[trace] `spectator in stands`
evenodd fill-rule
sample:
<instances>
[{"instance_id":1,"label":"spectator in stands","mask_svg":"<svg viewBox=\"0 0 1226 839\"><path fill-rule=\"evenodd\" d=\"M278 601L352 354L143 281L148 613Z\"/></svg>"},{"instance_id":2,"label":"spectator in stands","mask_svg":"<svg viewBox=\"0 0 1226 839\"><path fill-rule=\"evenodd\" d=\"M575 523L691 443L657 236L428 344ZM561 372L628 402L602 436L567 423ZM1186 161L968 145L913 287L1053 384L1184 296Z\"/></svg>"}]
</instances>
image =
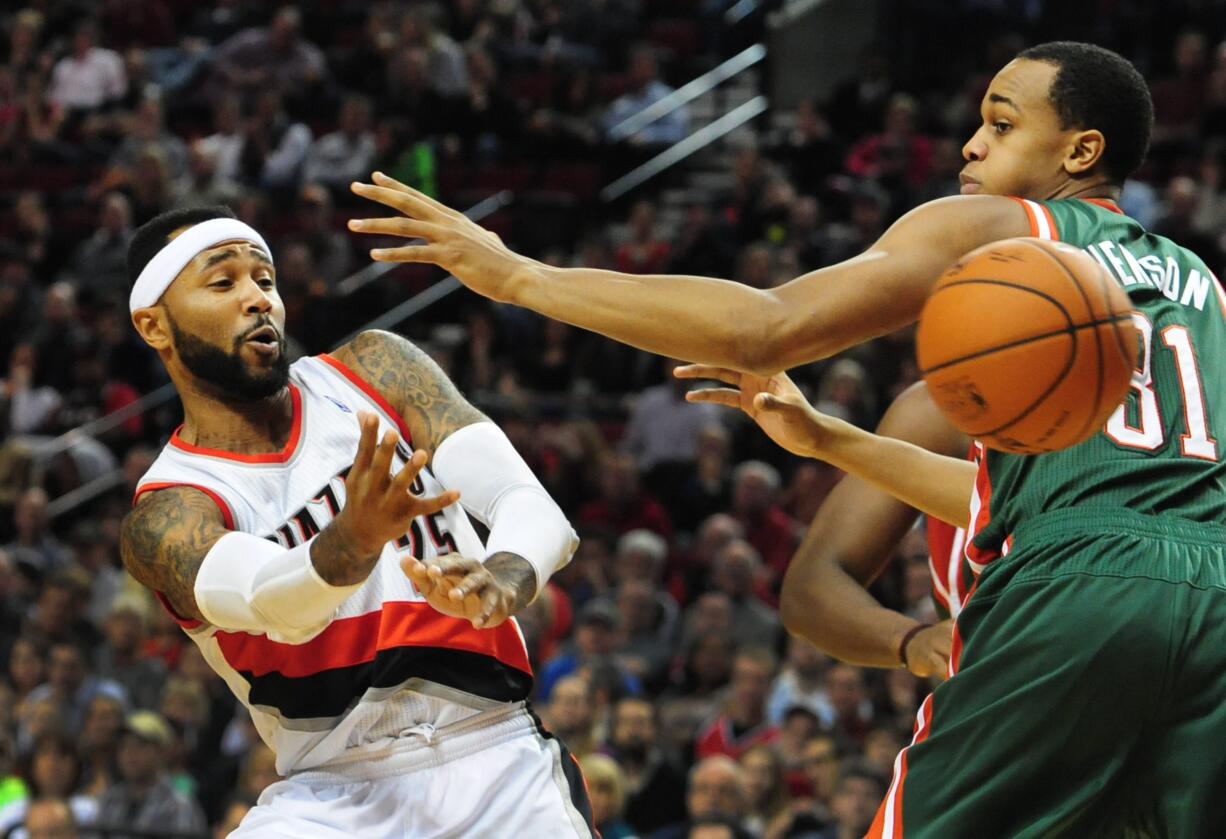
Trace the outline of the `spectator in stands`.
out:
<instances>
[{"instance_id":1,"label":"spectator in stands","mask_svg":"<svg viewBox=\"0 0 1226 839\"><path fill-rule=\"evenodd\" d=\"M818 834L818 839L858 839L866 834L872 823L879 805L886 792L888 782L877 770L859 761L852 761L843 765L831 802L832 824L824 831Z\"/></svg>"},{"instance_id":2,"label":"spectator in stands","mask_svg":"<svg viewBox=\"0 0 1226 839\"><path fill-rule=\"evenodd\" d=\"M550 730L562 739L570 752L578 758L582 758L592 752L596 745L594 728L596 723L593 713L593 693L587 677L572 675L558 679L549 695L546 717Z\"/></svg>"},{"instance_id":3,"label":"spectator in stands","mask_svg":"<svg viewBox=\"0 0 1226 839\"><path fill-rule=\"evenodd\" d=\"M59 242L51 223L44 196L36 191L27 190L19 193L13 206L16 228L12 231L10 240L20 254L38 282L44 285L57 273L63 257L59 250Z\"/></svg>"},{"instance_id":4,"label":"spectator in stands","mask_svg":"<svg viewBox=\"0 0 1226 839\"><path fill-rule=\"evenodd\" d=\"M755 745L742 754L739 761L745 772L748 802L745 826L755 836L761 836L767 827L786 809L788 798L781 758L773 746Z\"/></svg>"},{"instance_id":5,"label":"spectator in stands","mask_svg":"<svg viewBox=\"0 0 1226 839\"><path fill-rule=\"evenodd\" d=\"M94 661L94 672L101 678L112 680L123 687L136 708L155 708L166 677L165 667L161 661L143 656L141 652L146 639L149 616L149 608L145 599L134 592L126 592L116 597L111 606L105 625L106 640L97 650Z\"/></svg>"},{"instance_id":6,"label":"spectator in stands","mask_svg":"<svg viewBox=\"0 0 1226 839\"><path fill-rule=\"evenodd\" d=\"M213 109L213 133L201 138L196 144L204 157L212 161L213 177L212 189L230 191L236 188L242 177L241 158L243 146L242 106L240 97L236 94L226 94L217 99Z\"/></svg>"},{"instance_id":7,"label":"spectator in stands","mask_svg":"<svg viewBox=\"0 0 1226 839\"><path fill-rule=\"evenodd\" d=\"M50 102L61 108L80 111L95 111L124 96L127 90L127 80L122 58L117 52L97 45L98 31L96 23L87 19L79 22L74 29L70 53L59 60L53 70L47 95Z\"/></svg>"},{"instance_id":8,"label":"spectator in stands","mask_svg":"<svg viewBox=\"0 0 1226 839\"><path fill-rule=\"evenodd\" d=\"M918 133L916 124L919 106L913 97L900 93L891 97L887 106L882 133L868 137L853 146L846 161L847 170L857 176L877 180L885 184L903 183L914 188L922 186L930 175L932 164L932 143L929 138Z\"/></svg>"},{"instance_id":9,"label":"spectator in stands","mask_svg":"<svg viewBox=\"0 0 1226 839\"><path fill-rule=\"evenodd\" d=\"M35 569L40 575L50 575L67 568L70 558L67 550L51 531L47 509L49 501L46 491L37 486L22 492L13 510L13 523L16 531L15 539L4 547L5 551L19 563L24 563ZM57 611L44 622L50 624L64 617ZM43 589L45 598L48 589Z\"/></svg>"},{"instance_id":10,"label":"spectator in stands","mask_svg":"<svg viewBox=\"0 0 1226 839\"><path fill-rule=\"evenodd\" d=\"M779 635L780 625L777 613L762 602L755 593L759 588L758 582L763 570L761 558L756 549L746 541L736 540L727 545L716 555L712 570L712 584L731 600L733 633L740 643L755 646L773 647Z\"/></svg>"},{"instance_id":11,"label":"spectator in stands","mask_svg":"<svg viewBox=\"0 0 1226 839\"><path fill-rule=\"evenodd\" d=\"M127 290L126 262L127 248L133 233L131 204L121 192L109 192L102 198L96 231L78 247L73 259L72 270L82 291L94 299L120 296Z\"/></svg>"},{"instance_id":12,"label":"spectator in stands","mask_svg":"<svg viewBox=\"0 0 1226 839\"><path fill-rule=\"evenodd\" d=\"M615 594L616 604L624 630L624 640L618 650L618 660L647 684L656 685L661 684L670 661L679 625L678 609L672 598L650 579L624 579L618 586Z\"/></svg>"},{"instance_id":13,"label":"spectator in stands","mask_svg":"<svg viewBox=\"0 0 1226 839\"><path fill-rule=\"evenodd\" d=\"M49 664L46 682L31 692L27 700L33 704L49 698L57 705L66 730L74 736L80 733L83 726L87 709L95 696L105 693L127 704L127 694L122 686L111 680L92 676L88 667L88 657L84 648L76 643L66 640L57 640L50 645Z\"/></svg>"},{"instance_id":14,"label":"spectator in stands","mask_svg":"<svg viewBox=\"0 0 1226 839\"><path fill-rule=\"evenodd\" d=\"M450 130L454 131L466 145L465 155L483 163L502 156L504 145L516 139L522 131L523 117L520 106L506 89L499 76L498 68L490 54L478 45L470 44L464 49L468 78L464 89L456 96Z\"/></svg>"},{"instance_id":15,"label":"spectator in stands","mask_svg":"<svg viewBox=\"0 0 1226 839\"><path fill-rule=\"evenodd\" d=\"M1191 249L1199 255L1211 266L1219 266L1224 262L1215 237L1199 231L1195 223L1195 215L1202 202L1202 191L1206 188L1190 177L1178 176L1171 180L1167 187L1160 217L1153 227L1153 232L1171 239L1180 245Z\"/></svg>"},{"instance_id":16,"label":"spectator in stands","mask_svg":"<svg viewBox=\"0 0 1226 839\"><path fill-rule=\"evenodd\" d=\"M127 710L123 702L117 697L106 694L97 694L89 704L80 736L80 752L84 765L79 790L97 799L117 780L115 766L119 736L123 726Z\"/></svg>"},{"instance_id":17,"label":"spectator in stands","mask_svg":"<svg viewBox=\"0 0 1226 839\"><path fill-rule=\"evenodd\" d=\"M594 600L584 607L577 618L573 646L544 666L537 682L537 697L542 702L549 701L554 686L563 678L579 672L584 668L609 662L619 643L620 623L618 612L610 604ZM621 676L623 692L629 695L636 695L641 692L641 685L637 677L623 668L617 668Z\"/></svg>"},{"instance_id":18,"label":"spectator in stands","mask_svg":"<svg viewBox=\"0 0 1226 839\"><path fill-rule=\"evenodd\" d=\"M329 192L319 185L308 184L299 191L296 204L296 232L291 240L307 245L315 273L324 280L330 287L349 274L353 266L349 238L333 226L333 204Z\"/></svg>"},{"instance_id":19,"label":"spectator in stands","mask_svg":"<svg viewBox=\"0 0 1226 839\"><path fill-rule=\"evenodd\" d=\"M630 53L626 93L614 100L605 113L602 121L606 139L641 147L655 147L675 144L685 137L688 131L688 109L683 105L630 135L614 133L617 126L672 93L674 89L658 79L658 65L655 52L649 45L641 44L633 48Z\"/></svg>"},{"instance_id":20,"label":"spectator in stands","mask_svg":"<svg viewBox=\"0 0 1226 839\"><path fill-rule=\"evenodd\" d=\"M19 88L24 88L27 77L41 74L45 71L40 65L46 64L49 57L46 53L40 53L40 40L44 23L43 14L34 8L25 8L18 11L11 19L5 64L12 69Z\"/></svg>"},{"instance_id":21,"label":"spectator in stands","mask_svg":"<svg viewBox=\"0 0 1226 839\"><path fill-rule=\"evenodd\" d=\"M609 452L603 456L601 465L599 497L580 508L578 521L586 526L601 527L619 533L641 528L652 530L667 539L671 538L672 527L665 509L641 488L639 477L634 461L630 455Z\"/></svg>"},{"instance_id":22,"label":"spectator in stands","mask_svg":"<svg viewBox=\"0 0 1226 839\"><path fill-rule=\"evenodd\" d=\"M333 190L347 190L349 183L368 176L371 171L375 154L375 138L370 126L372 103L367 96L356 95L345 98L340 107L337 130L316 139L309 150L304 166L303 180L307 183L321 184Z\"/></svg>"},{"instance_id":23,"label":"spectator in stands","mask_svg":"<svg viewBox=\"0 0 1226 839\"><path fill-rule=\"evenodd\" d=\"M62 401L61 395L51 386L44 384L35 384L37 357L35 348L29 344L19 344L11 351L7 376L0 383L0 414L6 434L40 434L49 432L53 426Z\"/></svg>"},{"instance_id":24,"label":"spectator in stands","mask_svg":"<svg viewBox=\"0 0 1226 839\"><path fill-rule=\"evenodd\" d=\"M27 839L76 839L79 835L77 822L68 803L61 799L47 798L31 802L25 817L24 826Z\"/></svg>"},{"instance_id":25,"label":"spectator in stands","mask_svg":"<svg viewBox=\"0 0 1226 839\"><path fill-rule=\"evenodd\" d=\"M1192 29L1180 33L1176 40L1172 51L1174 65L1172 74L1153 82L1154 119L1153 142L1158 148L1173 143L1185 143L1193 140L1203 111L1209 70L1207 37L1203 31Z\"/></svg>"},{"instance_id":26,"label":"spectator in stands","mask_svg":"<svg viewBox=\"0 0 1226 839\"><path fill-rule=\"evenodd\" d=\"M836 735L857 747L861 746L866 735L872 724L873 710L869 699L863 671L856 667L842 663L834 663L827 669L825 678L826 694L835 715L833 730Z\"/></svg>"},{"instance_id":27,"label":"spectator in stands","mask_svg":"<svg viewBox=\"0 0 1226 839\"><path fill-rule=\"evenodd\" d=\"M620 700L613 706L607 750L624 771L626 796L625 819L639 835L646 835L659 828L684 819L685 776L662 750L655 706L648 699L629 697Z\"/></svg>"},{"instance_id":28,"label":"spectator in stands","mask_svg":"<svg viewBox=\"0 0 1226 839\"><path fill-rule=\"evenodd\" d=\"M439 9L432 4L420 4L409 9L402 14L399 25L400 43L406 47L423 50L426 60L429 87L442 97L451 98L462 96L468 85L468 70L463 49L443 31L438 27Z\"/></svg>"},{"instance_id":29,"label":"spectator in stands","mask_svg":"<svg viewBox=\"0 0 1226 839\"><path fill-rule=\"evenodd\" d=\"M135 167L142 153L150 147L156 148L165 160L170 178L177 182L187 175L187 148L182 139L166 129L163 101L159 96L146 96L140 100L126 136L109 159L109 166L128 171Z\"/></svg>"},{"instance_id":30,"label":"spectator in stands","mask_svg":"<svg viewBox=\"0 0 1226 839\"><path fill-rule=\"evenodd\" d=\"M22 635L14 640L9 650L6 672L8 683L13 687L15 701L23 702L31 692L45 681L46 669L46 647L35 637Z\"/></svg>"},{"instance_id":31,"label":"spectator in stands","mask_svg":"<svg viewBox=\"0 0 1226 839\"><path fill-rule=\"evenodd\" d=\"M203 831L206 825L198 804L172 787L164 772L164 760L173 736L169 727L159 714L148 711L137 711L128 716L119 742L118 761L120 782L111 787L99 801L98 826L108 828L116 838L125 837L124 828L148 833L162 831L185 833Z\"/></svg>"},{"instance_id":32,"label":"spectator in stands","mask_svg":"<svg viewBox=\"0 0 1226 839\"><path fill-rule=\"evenodd\" d=\"M788 639L786 663L772 685L767 703L768 718L777 725L782 725L786 713L793 707L800 706L808 709L827 726L834 723L834 713L825 692L824 676L828 659L808 641L795 635Z\"/></svg>"},{"instance_id":33,"label":"spectator in stands","mask_svg":"<svg viewBox=\"0 0 1226 839\"><path fill-rule=\"evenodd\" d=\"M316 94L327 77L327 69L323 52L301 36L301 13L296 6L284 6L277 10L268 27L252 27L238 32L217 47L213 56L213 69L224 87L248 94L256 94L271 90L306 101Z\"/></svg>"},{"instance_id":34,"label":"spectator in stands","mask_svg":"<svg viewBox=\"0 0 1226 839\"><path fill-rule=\"evenodd\" d=\"M62 732L48 732L37 737L28 759L25 779L28 789L28 798L12 802L0 810L0 835L8 835L8 831L28 817L31 802L45 798L64 799L77 825L90 825L96 819L98 807L96 799L89 795L74 794L81 776L81 766L75 742Z\"/></svg>"},{"instance_id":35,"label":"spectator in stands","mask_svg":"<svg viewBox=\"0 0 1226 839\"><path fill-rule=\"evenodd\" d=\"M778 737L779 729L766 718L766 697L777 666L775 655L766 647L747 647L738 651L733 661L730 689L724 711L706 726L699 734L695 744L695 756L702 758L720 754L739 759L752 747L771 743Z\"/></svg>"},{"instance_id":36,"label":"spectator in stands","mask_svg":"<svg viewBox=\"0 0 1226 839\"><path fill-rule=\"evenodd\" d=\"M180 200L184 206L196 206L232 203L237 196L239 187L235 184L222 182L217 179L217 160L210 151L204 138L193 143L188 149L188 170Z\"/></svg>"},{"instance_id":37,"label":"spectator in stands","mask_svg":"<svg viewBox=\"0 0 1226 839\"><path fill-rule=\"evenodd\" d=\"M593 821L602 839L634 839L635 831L623 818L626 795L626 777L616 762L601 754L588 754L578 760L583 773L592 807Z\"/></svg>"},{"instance_id":38,"label":"spectator in stands","mask_svg":"<svg viewBox=\"0 0 1226 839\"><path fill-rule=\"evenodd\" d=\"M628 239L617 249L616 256L617 270L630 273L649 274L657 274L665 270L670 254L670 242L661 236L654 205L648 200L640 200L635 202L631 209L628 224Z\"/></svg>"},{"instance_id":39,"label":"spectator in stands","mask_svg":"<svg viewBox=\"0 0 1226 839\"><path fill-rule=\"evenodd\" d=\"M265 89L258 95L253 113L243 130L243 143L239 158L240 180L245 184L279 192L291 191L298 184L302 166L312 142L312 133L308 126L291 118L285 109L281 95L275 87Z\"/></svg>"},{"instance_id":40,"label":"spectator in stands","mask_svg":"<svg viewBox=\"0 0 1226 839\"><path fill-rule=\"evenodd\" d=\"M726 817L738 825L747 813L748 791L744 769L732 759L722 754L700 760L690 772L686 799L688 822L662 829L651 835L655 839L678 839L689 836L689 828L697 822L710 817Z\"/></svg>"}]
</instances>

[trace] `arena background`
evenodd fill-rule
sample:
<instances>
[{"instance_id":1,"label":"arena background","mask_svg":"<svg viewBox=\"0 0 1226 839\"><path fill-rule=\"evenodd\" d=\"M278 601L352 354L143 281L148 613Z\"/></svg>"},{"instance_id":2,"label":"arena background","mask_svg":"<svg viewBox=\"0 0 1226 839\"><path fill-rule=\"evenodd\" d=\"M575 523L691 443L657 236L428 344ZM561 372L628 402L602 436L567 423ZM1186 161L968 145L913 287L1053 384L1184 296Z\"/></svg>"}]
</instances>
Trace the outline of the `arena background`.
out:
<instances>
[{"instance_id":1,"label":"arena background","mask_svg":"<svg viewBox=\"0 0 1226 839\"><path fill-rule=\"evenodd\" d=\"M227 203L271 241L295 355L324 352L366 324L400 331L427 348L474 402L499 421L584 536L579 555L521 620L537 667L539 713L582 759L605 836L685 836L693 819L719 814L729 836L850 837L862 833L926 687L904 670L872 671L839 664L786 637L776 611L779 582L804 528L840 474L785 454L738 415L684 402L664 360L468 294L434 268L371 266L362 241L343 227L356 208L346 185L378 168L480 218L516 249L558 263L720 276L763 288L856 254L911 205L956 192L961 145L974 129L985 83L1022 46L1059 37L1089 40L1122 51L1151 80L1158 116L1150 162L1123 191L1127 213L1196 252L1221 274L1226 246L1226 2L1014 0L452 0L439 4L151 0L37 1L0 12L0 506L0 836L19 834L28 797L67 798L85 837L222 837L274 776L271 755L193 646L120 567L116 535L136 482L180 417L161 367L128 326L124 256L133 228L164 209L194 203ZM893 396L916 378L910 334L902 332L794 373L819 408L871 428ZM887 606L931 617L925 541L916 530L873 590ZM723 736L733 726L759 745L744 752Z\"/></svg>"}]
</instances>

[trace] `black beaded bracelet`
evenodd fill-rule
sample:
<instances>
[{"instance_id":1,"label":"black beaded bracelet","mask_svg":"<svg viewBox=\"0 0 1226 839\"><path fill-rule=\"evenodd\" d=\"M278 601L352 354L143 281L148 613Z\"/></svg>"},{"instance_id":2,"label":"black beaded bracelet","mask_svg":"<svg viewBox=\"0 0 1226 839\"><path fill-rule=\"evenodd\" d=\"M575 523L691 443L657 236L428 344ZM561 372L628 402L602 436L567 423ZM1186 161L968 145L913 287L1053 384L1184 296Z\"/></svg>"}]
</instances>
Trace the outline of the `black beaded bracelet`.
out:
<instances>
[{"instance_id":1,"label":"black beaded bracelet","mask_svg":"<svg viewBox=\"0 0 1226 839\"><path fill-rule=\"evenodd\" d=\"M908 665L906 654L909 644L919 632L934 625L929 623L920 623L910 629L903 637L900 642L898 652L898 656L902 666L907 667Z\"/></svg>"}]
</instances>

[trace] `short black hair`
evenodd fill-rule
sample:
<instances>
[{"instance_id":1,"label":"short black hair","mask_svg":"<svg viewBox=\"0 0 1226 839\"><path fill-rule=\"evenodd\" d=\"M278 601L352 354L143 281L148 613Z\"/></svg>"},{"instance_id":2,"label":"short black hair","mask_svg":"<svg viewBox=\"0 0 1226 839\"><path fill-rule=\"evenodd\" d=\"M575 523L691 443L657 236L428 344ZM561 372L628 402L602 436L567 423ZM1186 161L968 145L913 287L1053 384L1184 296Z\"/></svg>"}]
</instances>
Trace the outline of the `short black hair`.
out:
<instances>
[{"instance_id":1,"label":"short black hair","mask_svg":"<svg viewBox=\"0 0 1226 839\"><path fill-rule=\"evenodd\" d=\"M1154 117L1152 98L1144 78L1128 60L1115 52L1092 44L1068 41L1056 41L1037 45L1020 52L1017 58L1053 64L1058 68L1049 92L1049 98L1064 128L1093 129L1101 132L1107 141L1100 166L1113 183L1120 184L1141 165L1148 150Z\"/></svg>"},{"instance_id":2,"label":"short black hair","mask_svg":"<svg viewBox=\"0 0 1226 839\"><path fill-rule=\"evenodd\" d=\"M214 205L172 209L156 216L138 228L134 234L127 253L127 268L130 291L144 268L167 243L171 233L183 227L218 218L236 218L235 214L228 206Z\"/></svg>"}]
</instances>

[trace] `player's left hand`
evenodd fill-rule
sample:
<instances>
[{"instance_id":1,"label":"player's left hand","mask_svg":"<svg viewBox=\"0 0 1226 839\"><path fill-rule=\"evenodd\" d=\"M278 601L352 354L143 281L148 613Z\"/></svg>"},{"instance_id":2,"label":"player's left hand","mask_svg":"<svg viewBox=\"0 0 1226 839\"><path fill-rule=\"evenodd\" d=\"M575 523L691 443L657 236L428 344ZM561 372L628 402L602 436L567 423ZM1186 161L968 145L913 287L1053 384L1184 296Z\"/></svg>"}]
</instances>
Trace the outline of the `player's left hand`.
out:
<instances>
[{"instance_id":1,"label":"player's left hand","mask_svg":"<svg viewBox=\"0 0 1226 839\"><path fill-rule=\"evenodd\" d=\"M507 576L496 573L480 561L454 553L422 560L409 556L401 561L402 569L431 606L441 613L468 621L477 629L486 629L498 626L524 606L531 595L523 590L523 586Z\"/></svg>"},{"instance_id":2,"label":"player's left hand","mask_svg":"<svg viewBox=\"0 0 1226 839\"><path fill-rule=\"evenodd\" d=\"M809 404L799 389L784 372L768 377L715 366L692 364L675 368L674 376L683 379L713 379L732 386L728 388L709 388L689 391L686 395L686 401L724 405L744 411L778 444L792 453L805 457L814 457L820 453L823 416Z\"/></svg>"},{"instance_id":3,"label":"player's left hand","mask_svg":"<svg viewBox=\"0 0 1226 839\"><path fill-rule=\"evenodd\" d=\"M372 177L373 184L355 183L350 186L355 194L384 205L402 214L396 217L351 220L348 227L356 232L416 239L422 242L401 247L372 249L370 255L374 261L435 264L447 270L473 291L500 302L513 302L511 292L517 273L539 267L539 263L515 253L505 246L497 235L475 223L459 212L377 171Z\"/></svg>"}]
</instances>

